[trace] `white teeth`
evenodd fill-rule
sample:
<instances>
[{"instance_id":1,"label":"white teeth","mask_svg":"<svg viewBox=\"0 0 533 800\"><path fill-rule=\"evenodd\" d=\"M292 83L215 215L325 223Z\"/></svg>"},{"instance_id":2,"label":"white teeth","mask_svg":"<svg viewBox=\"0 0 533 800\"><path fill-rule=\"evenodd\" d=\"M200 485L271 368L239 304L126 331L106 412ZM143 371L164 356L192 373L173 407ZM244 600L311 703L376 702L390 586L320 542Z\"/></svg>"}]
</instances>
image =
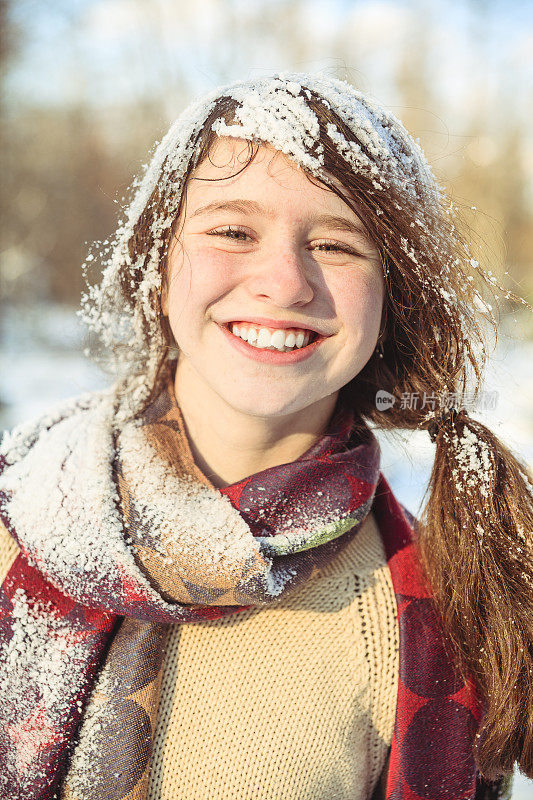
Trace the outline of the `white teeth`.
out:
<instances>
[{"instance_id":1,"label":"white teeth","mask_svg":"<svg viewBox=\"0 0 533 800\"><path fill-rule=\"evenodd\" d=\"M230 328L232 333L253 346L262 349L275 349L281 352L288 352L293 349L307 346L310 340L312 335L310 331L301 331L297 333L293 331L286 332L286 329L279 329L272 332L265 328L257 328L243 324L240 325L231 323Z\"/></svg>"},{"instance_id":2,"label":"white teeth","mask_svg":"<svg viewBox=\"0 0 533 800\"><path fill-rule=\"evenodd\" d=\"M271 339L271 335L269 331L265 328L261 328L258 333L258 336L256 346L259 348L266 348L272 345Z\"/></svg>"},{"instance_id":3,"label":"white teeth","mask_svg":"<svg viewBox=\"0 0 533 800\"><path fill-rule=\"evenodd\" d=\"M279 350L283 350L286 345L286 337L285 333L281 330L276 330L271 336L271 345Z\"/></svg>"}]
</instances>

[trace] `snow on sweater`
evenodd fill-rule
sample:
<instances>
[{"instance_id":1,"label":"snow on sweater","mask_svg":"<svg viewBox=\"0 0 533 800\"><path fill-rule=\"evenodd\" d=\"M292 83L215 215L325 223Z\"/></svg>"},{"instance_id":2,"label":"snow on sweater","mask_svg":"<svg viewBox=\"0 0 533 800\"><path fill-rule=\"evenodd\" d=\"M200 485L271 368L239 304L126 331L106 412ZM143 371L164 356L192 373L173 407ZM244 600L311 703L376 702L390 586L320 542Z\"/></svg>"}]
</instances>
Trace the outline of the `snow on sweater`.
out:
<instances>
[{"instance_id":1,"label":"snow on sweater","mask_svg":"<svg viewBox=\"0 0 533 800\"><path fill-rule=\"evenodd\" d=\"M265 608L253 608L219 620L172 626L166 645L161 694L151 763L148 800L218 800L223 798L283 800L369 800L379 780L392 739L398 680L398 638L395 597L379 531L371 514L355 540L320 572L319 576L285 598ZM18 546L0 523L0 581L4 579L18 553Z\"/></svg>"}]
</instances>

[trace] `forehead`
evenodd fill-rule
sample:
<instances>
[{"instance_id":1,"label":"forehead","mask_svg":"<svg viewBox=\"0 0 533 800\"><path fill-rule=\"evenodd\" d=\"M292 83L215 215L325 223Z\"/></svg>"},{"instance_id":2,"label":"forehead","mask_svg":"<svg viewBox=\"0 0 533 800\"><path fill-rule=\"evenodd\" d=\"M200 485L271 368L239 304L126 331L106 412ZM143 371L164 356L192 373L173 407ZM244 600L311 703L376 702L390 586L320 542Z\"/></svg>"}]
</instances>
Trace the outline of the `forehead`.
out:
<instances>
[{"instance_id":1,"label":"forehead","mask_svg":"<svg viewBox=\"0 0 533 800\"><path fill-rule=\"evenodd\" d=\"M192 210L194 204L221 198L244 197L264 201L274 194L278 200L284 195L290 202L320 205L338 213L342 210L345 215L353 214L350 208L331 190L310 180L306 172L289 157L269 144L251 144L248 140L226 137L217 137L207 157L193 171L187 183L187 206ZM327 175L327 180L338 188L342 193L346 193L341 183L331 175Z\"/></svg>"},{"instance_id":2,"label":"forehead","mask_svg":"<svg viewBox=\"0 0 533 800\"><path fill-rule=\"evenodd\" d=\"M215 138L208 155L197 167L193 173L193 177L214 178L218 179L230 178L235 172L245 166L250 159L251 153L256 153L252 162L265 168L271 167L274 174L282 170L303 173L303 172L294 161L268 143L253 143L245 139L224 136Z\"/></svg>"}]
</instances>

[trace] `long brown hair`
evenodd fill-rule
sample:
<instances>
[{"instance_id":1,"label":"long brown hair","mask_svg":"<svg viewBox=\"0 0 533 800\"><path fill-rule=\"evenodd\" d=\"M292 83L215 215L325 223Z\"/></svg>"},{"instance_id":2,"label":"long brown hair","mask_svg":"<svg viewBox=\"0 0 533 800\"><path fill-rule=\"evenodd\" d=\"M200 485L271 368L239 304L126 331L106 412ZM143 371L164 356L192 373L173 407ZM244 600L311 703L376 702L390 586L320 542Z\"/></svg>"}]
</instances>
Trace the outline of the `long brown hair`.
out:
<instances>
[{"instance_id":1,"label":"long brown hair","mask_svg":"<svg viewBox=\"0 0 533 800\"><path fill-rule=\"evenodd\" d=\"M494 282L471 257L466 243L457 230L457 222L444 204L427 210L423 196L380 187L369 175L355 172L328 136L328 123L333 123L349 142L355 138L343 120L309 91L306 101L319 120L325 171L338 180L343 190L324 182L359 215L370 238L380 252L387 289L380 345L362 371L341 392L360 417L384 429L431 429L436 440L436 453L425 508L416 526L416 548L434 593L434 599L450 649L465 677L472 676L483 699L484 712L473 754L482 777L490 781L512 772L515 760L526 775L533 778L533 557L531 541L533 526L533 489L526 469L489 429L461 411L470 381L479 389L484 363L484 322L475 310L483 280L490 290ZM232 123L238 102L229 97L220 97L193 146L198 155L188 168L184 186L195 166L208 156L215 139L211 124L221 116ZM131 260L153 248L150 233L153 215L161 212L168 199L157 186L128 243ZM435 413L427 413L437 397L456 397L457 412L444 417L435 430ZM385 390L399 400L403 396L421 399L419 404L397 402L386 410L376 407L375 397L378 390ZM168 353L163 354L149 401L153 399L167 375ZM173 347L171 330L155 295L154 299L167 348ZM159 245L163 282L167 280L165 257L173 230L169 227ZM130 276L122 287L126 296L132 291ZM254 154L254 145L250 143L250 159ZM310 174L309 180L323 182Z\"/></svg>"}]
</instances>

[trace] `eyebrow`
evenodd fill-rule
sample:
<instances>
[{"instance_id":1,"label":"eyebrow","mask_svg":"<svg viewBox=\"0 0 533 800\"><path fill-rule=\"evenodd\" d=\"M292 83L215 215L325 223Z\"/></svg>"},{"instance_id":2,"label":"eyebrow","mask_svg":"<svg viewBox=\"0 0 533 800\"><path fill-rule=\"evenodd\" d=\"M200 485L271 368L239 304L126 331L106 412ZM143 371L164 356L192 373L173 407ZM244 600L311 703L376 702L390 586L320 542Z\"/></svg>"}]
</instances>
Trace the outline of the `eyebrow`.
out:
<instances>
[{"instance_id":1,"label":"eyebrow","mask_svg":"<svg viewBox=\"0 0 533 800\"><path fill-rule=\"evenodd\" d=\"M200 207L190 214L190 218L218 211L230 211L244 213L261 213L268 217L273 217L272 213L259 203L252 200L237 199L228 201L216 201ZM343 231L355 235L362 236L366 236L366 232L362 224L350 220L342 216L326 214L316 217L313 221L313 225L327 227L333 230Z\"/></svg>"},{"instance_id":2,"label":"eyebrow","mask_svg":"<svg viewBox=\"0 0 533 800\"><path fill-rule=\"evenodd\" d=\"M190 218L216 211L234 211L244 213L266 213L265 208L260 204L251 200L238 200L224 201L217 201L197 208L190 216Z\"/></svg>"},{"instance_id":3,"label":"eyebrow","mask_svg":"<svg viewBox=\"0 0 533 800\"><path fill-rule=\"evenodd\" d=\"M349 220L342 216L325 214L316 218L313 223L319 226L323 226L335 230L344 231L356 235L367 235L362 223Z\"/></svg>"}]
</instances>

